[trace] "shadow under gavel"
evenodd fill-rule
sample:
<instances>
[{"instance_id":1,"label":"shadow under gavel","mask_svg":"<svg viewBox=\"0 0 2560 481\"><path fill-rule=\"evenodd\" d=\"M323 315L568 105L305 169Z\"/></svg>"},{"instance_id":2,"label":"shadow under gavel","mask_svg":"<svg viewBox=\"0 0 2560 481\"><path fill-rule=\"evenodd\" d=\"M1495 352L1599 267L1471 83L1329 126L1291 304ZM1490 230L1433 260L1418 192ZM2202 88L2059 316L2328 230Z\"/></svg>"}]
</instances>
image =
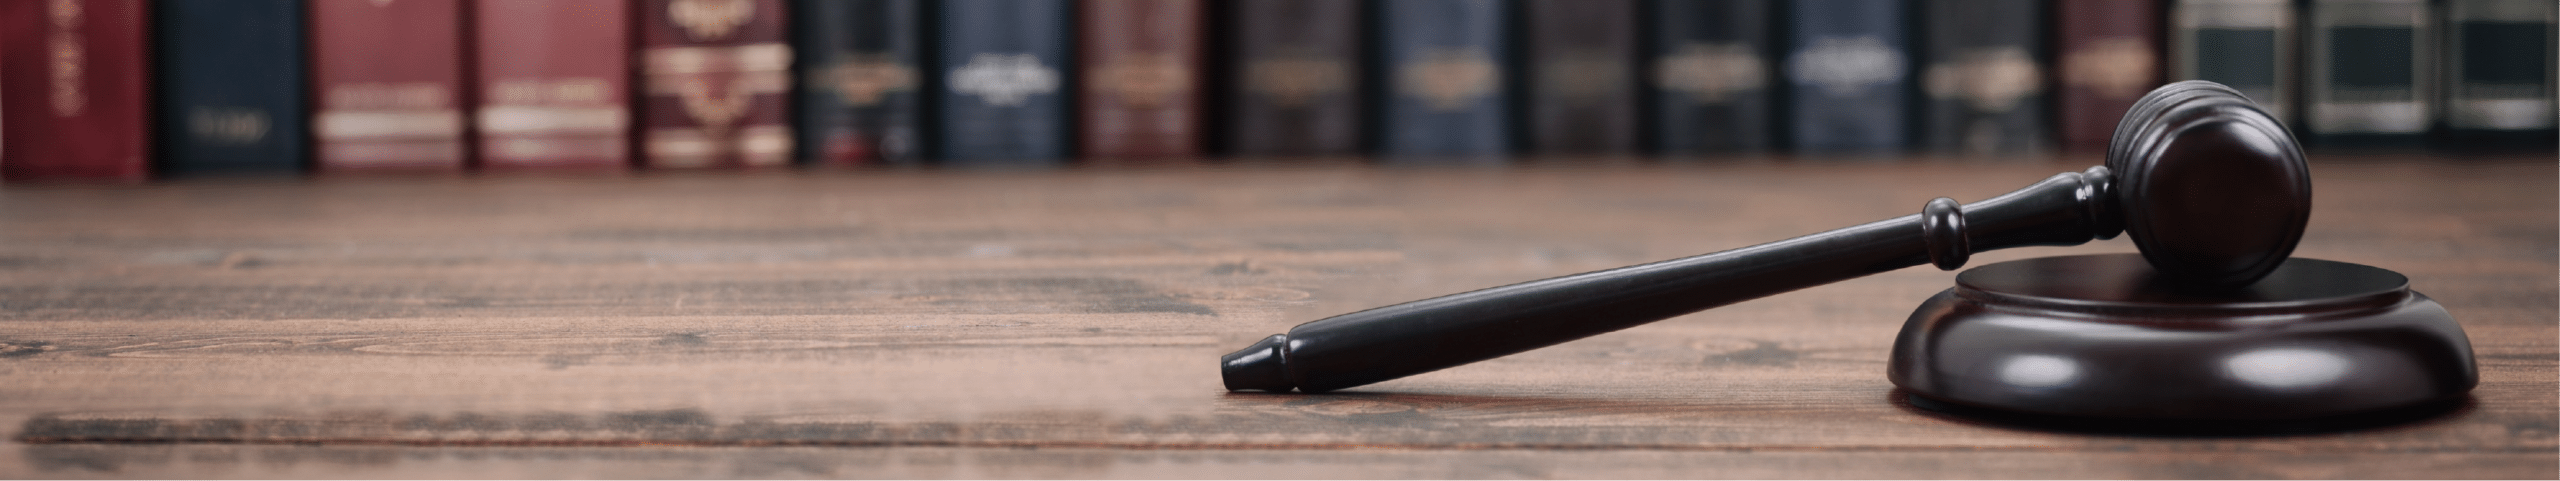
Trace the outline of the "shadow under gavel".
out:
<instances>
[{"instance_id":1,"label":"shadow under gavel","mask_svg":"<svg viewBox=\"0 0 2560 481\"><path fill-rule=\"evenodd\" d=\"M1491 288L1366 310L1306 323L1222 357L1222 377L1228 390L1321 392L1359 386L1512 354L1761 297L1922 264L1952 270L1964 265L1972 253L2019 246L2068 246L2128 234L2160 277L2178 288L2206 292L2242 288L2274 271L2294 250L2309 218L2311 186L2303 153L2283 126L2232 89L2211 82L2187 81L2160 87L2139 100L2116 129L2104 166L2058 175L2008 194L1964 205L1945 197L1929 200L1919 213L1771 243L1695 256Z\"/></svg>"}]
</instances>

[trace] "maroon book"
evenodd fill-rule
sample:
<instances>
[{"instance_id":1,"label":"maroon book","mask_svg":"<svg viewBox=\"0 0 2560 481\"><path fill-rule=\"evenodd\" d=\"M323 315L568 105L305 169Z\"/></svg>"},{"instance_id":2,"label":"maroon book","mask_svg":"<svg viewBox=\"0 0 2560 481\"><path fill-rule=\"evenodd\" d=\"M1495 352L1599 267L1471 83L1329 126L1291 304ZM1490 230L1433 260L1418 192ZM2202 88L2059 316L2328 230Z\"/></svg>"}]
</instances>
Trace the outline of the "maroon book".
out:
<instances>
[{"instance_id":1,"label":"maroon book","mask_svg":"<svg viewBox=\"0 0 2560 481\"><path fill-rule=\"evenodd\" d=\"M464 169L467 150L461 20L462 0L315 0L309 3L313 128L317 169L323 172L388 169L393 170L456 171Z\"/></svg>"},{"instance_id":2,"label":"maroon book","mask_svg":"<svg viewBox=\"0 0 2560 481\"><path fill-rule=\"evenodd\" d=\"M645 0L640 2L640 143L644 165L654 168L761 167L788 165L792 156L792 131L787 117L791 78L791 51L786 36L783 0Z\"/></svg>"},{"instance_id":3,"label":"maroon book","mask_svg":"<svg viewBox=\"0 0 2560 481\"><path fill-rule=\"evenodd\" d=\"M138 181L149 176L149 61L146 36L148 7L143 0L0 0L0 140L0 176L12 180L79 179Z\"/></svg>"},{"instance_id":4,"label":"maroon book","mask_svg":"<svg viewBox=\"0 0 2560 481\"><path fill-rule=\"evenodd\" d=\"M2161 11L2153 0L2064 0L2055 4L2054 37L2057 67L2054 74L2060 87L2055 102L2057 128L2063 146L2075 150L2104 150L2118 122L2136 99L2162 83Z\"/></svg>"},{"instance_id":5,"label":"maroon book","mask_svg":"<svg viewBox=\"0 0 2560 481\"><path fill-rule=\"evenodd\" d=\"M474 91L478 157L484 169L576 169L619 170L629 165L631 113L629 107L629 2L625 0L478 0L472 8Z\"/></svg>"},{"instance_id":6,"label":"maroon book","mask_svg":"<svg viewBox=\"0 0 2560 481\"><path fill-rule=\"evenodd\" d=\"M1203 8L1196 0L1083 0L1078 4L1080 73L1077 121L1080 150L1086 157L1095 159L1197 156L1203 136L1201 102Z\"/></svg>"}]
</instances>

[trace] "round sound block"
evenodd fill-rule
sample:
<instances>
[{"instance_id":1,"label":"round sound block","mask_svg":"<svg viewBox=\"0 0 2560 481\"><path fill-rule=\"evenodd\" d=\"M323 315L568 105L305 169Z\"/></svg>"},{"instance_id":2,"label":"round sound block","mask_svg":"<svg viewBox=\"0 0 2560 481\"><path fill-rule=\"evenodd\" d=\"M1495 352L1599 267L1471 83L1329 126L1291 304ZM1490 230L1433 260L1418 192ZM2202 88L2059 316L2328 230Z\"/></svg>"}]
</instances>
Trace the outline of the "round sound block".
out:
<instances>
[{"instance_id":1,"label":"round sound block","mask_svg":"<svg viewBox=\"0 0 2560 481\"><path fill-rule=\"evenodd\" d=\"M2445 400L2464 395L2478 383L2468 337L2438 303L2409 289L2404 275L2371 266L2303 258L2291 258L2262 280L2235 291L2197 293L2161 279L2139 254L2034 258L1986 265L1960 273L1956 286L1931 298L1911 316L1894 345L1888 370L1890 380L1913 395L1955 405L2034 414L2110 418L2201 420L2285 420L2347 415Z\"/></svg>"}]
</instances>

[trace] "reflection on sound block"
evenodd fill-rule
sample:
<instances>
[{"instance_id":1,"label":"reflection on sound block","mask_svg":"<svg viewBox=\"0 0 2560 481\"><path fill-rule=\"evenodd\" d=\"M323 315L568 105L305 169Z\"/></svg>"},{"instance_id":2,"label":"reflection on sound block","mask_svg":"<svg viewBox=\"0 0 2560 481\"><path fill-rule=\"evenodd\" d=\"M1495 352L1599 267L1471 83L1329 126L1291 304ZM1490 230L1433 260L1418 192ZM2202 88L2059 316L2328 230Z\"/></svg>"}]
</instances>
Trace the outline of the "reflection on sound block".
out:
<instances>
[{"instance_id":1,"label":"reflection on sound block","mask_svg":"<svg viewBox=\"0 0 2560 481\"><path fill-rule=\"evenodd\" d=\"M2035 258L1987 265L1962 272L1956 285L1917 308L1897 339L1888 369L1890 380L1918 398L1953 406L2004 410L2026 415L2206 421L2267 421L2316 419L2393 410L2459 399L2478 382L2468 338L2440 304L2409 289L2406 276L2372 266L2304 258L2290 259L2259 281L2237 289L2193 292L2164 279L2138 254Z\"/></svg>"},{"instance_id":2,"label":"reflection on sound block","mask_svg":"<svg viewBox=\"0 0 2560 481\"><path fill-rule=\"evenodd\" d=\"M2333 433L2406 425L2447 418L2473 409L2474 401L2467 396L2361 413L2293 419L2251 420L2210 420L2131 418L2047 415L1965 406L1938 401L1897 389L1888 395L1890 403L1917 414L1966 424L2033 431L2102 435L2224 437L2281 436Z\"/></svg>"}]
</instances>

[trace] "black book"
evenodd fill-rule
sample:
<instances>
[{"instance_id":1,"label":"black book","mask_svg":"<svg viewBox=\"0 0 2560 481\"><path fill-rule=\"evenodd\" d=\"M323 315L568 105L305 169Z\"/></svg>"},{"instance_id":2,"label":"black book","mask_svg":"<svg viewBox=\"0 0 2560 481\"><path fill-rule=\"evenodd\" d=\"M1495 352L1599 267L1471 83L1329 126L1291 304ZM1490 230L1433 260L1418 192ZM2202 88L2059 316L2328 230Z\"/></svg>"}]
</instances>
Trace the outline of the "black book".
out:
<instances>
[{"instance_id":1,"label":"black book","mask_svg":"<svg viewBox=\"0 0 2560 481\"><path fill-rule=\"evenodd\" d=\"M2049 143L2044 42L2041 29L2045 24L2041 0L1938 0L1922 3L1922 68L1920 78L1924 93L1916 123L1918 144L1929 151L2014 152L2042 149Z\"/></svg>"},{"instance_id":2,"label":"black book","mask_svg":"<svg viewBox=\"0 0 2560 481\"><path fill-rule=\"evenodd\" d=\"M2434 57L2419 52L2433 52L2431 9L2425 0L2318 0L2310 4L2305 77L2304 125L2308 144L2319 146L2419 145L2434 122Z\"/></svg>"},{"instance_id":3,"label":"black book","mask_svg":"<svg viewBox=\"0 0 2560 481\"><path fill-rule=\"evenodd\" d=\"M307 154L303 2L288 0L214 2L159 2L150 21L155 29L157 70L151 72L158 80L158 134L161 140L162 171L173 174L295 173L302 169Z\"/></svg>"},{"instance_id":4,"label":"black book","mask_svg":"<svg viewBox=\"0 0 2560 481\"><path fill-rule=\"evenodd\" d=\"M1359 3L1354 0L1235 0L1218 12L1225 50L1220 68L1228 81L1219 92L1224 117L1219 134L1230 153L1249 156L1351 155L1360 152L1360 49L1363 44Z\"/></svg>"},{"instance_id":5,"label":"black book","mask_svg":"<svg viewBox=\"0 0 2560 481\"><path fill-rule=\"evenodd\" d=\"M2288 0L2178 0L2173 7L2170 40L2171 80L2208 80L2232 87L2279 119L2294 125L2294 51L2293 30L2295 9Z\"/></svg>"},{"instance_id":6,"label":"black book","mask_svg":"<svg viewBox=\"0 0 2560 481\"><path fill-rule=\"evenodd\" d=\"M1646 47L1648 52L1647 105L1650 109L1651 143L1656 151L1672 155L1769 150L1774 140L1774 73L1772 1L1765 0L1654 0L1644 16L1652 28Z\"/></svg>"},{"instance_id":7,"label":"black book","mask_svg":"<svg viewBox=\"0 0 2560 481\"><path fill-rule=\"evenodd\" d=\"M1637 59L1636 0L1523 0L1520 20L1525 24L1522 69L1514 76L1523 80L1522 125L1526 151L1547 154L1619 154L1635 152L1639 149Z\"/></svg>"},{"instance_id":8,"label":"black book","mask_svg":"<svg viewBox=\"0 0 2560 481\"><path fill-rule=\"evenodd\" d=\"M2444 119L2449 147L2464 148L2551 149L2557 140L2554 115L2553 20L2555 5L2549 0L2452 0L2446 7L2444 58L2446 65Z\"/></svg>"},{"instance_id":9,"label":"black book","mask_svg":"<svg viewBox=\"0 0 2560 481\"><path fill-rule=\"evenodd\" d=\"M918 0L797 0L792 4L796 66L802 87L795 94L798 150L804 162L851 165L875 163L907 164L917 161L922 141L920 112L922 19Z\"/></svg>"}]
</instances>

